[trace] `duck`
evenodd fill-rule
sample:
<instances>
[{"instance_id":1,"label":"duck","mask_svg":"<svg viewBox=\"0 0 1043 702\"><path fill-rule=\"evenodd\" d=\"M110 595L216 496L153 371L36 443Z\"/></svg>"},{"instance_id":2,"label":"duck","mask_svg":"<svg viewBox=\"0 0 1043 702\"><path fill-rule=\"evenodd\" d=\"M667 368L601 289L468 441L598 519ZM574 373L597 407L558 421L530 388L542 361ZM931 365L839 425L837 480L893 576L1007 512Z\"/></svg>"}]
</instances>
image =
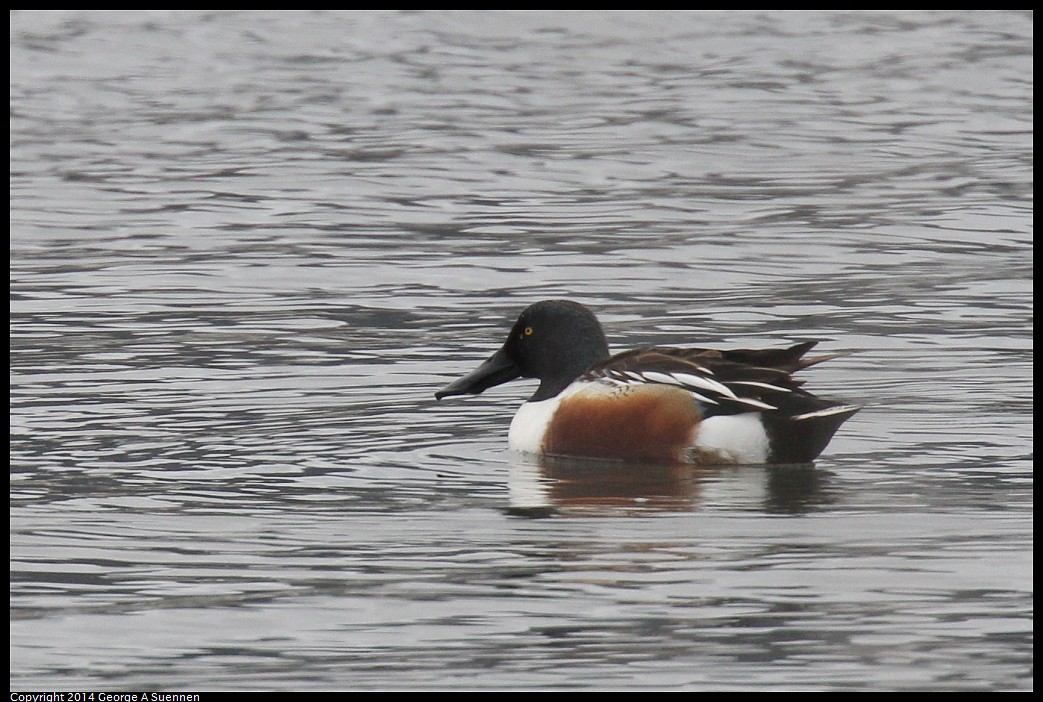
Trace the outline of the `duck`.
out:
<instances>
[{"instance_id":1,"label":"duck","mask_svg":"<svg viewBox=\"0 0 1043 702\"><path fill-rule=\"evenodd\" d=\"M718 350L705 348L648 346L611 354L602 325L592 311L578 302L554 299L536 302L522 311L501 347L477 368L435 392L435 399L475 394L519 378L537 379L540 385L515 414L508 432L508 447L515 451L530 454L630 461L681 462L700 465L812 463L823 452L841 425L862 407L819 398L804 389L793 373L845 354L839 353L807 357L818 341L807 341L783 348Z\"/></svg>"}]
</instances>

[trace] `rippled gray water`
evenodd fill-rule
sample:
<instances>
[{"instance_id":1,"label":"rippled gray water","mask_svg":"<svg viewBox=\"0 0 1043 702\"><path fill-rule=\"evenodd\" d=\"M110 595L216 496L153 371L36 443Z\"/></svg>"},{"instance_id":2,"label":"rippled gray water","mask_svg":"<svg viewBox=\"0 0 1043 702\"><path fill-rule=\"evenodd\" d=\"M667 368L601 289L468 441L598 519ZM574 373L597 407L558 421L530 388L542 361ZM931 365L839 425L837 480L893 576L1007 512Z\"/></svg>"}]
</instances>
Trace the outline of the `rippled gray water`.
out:
<instances>
[{"instance_id":1,"label":"rippled gray water","mask_svg":"<svg viewBox=\"0 0 1043 702\"><path fill-rule=\"evenodd\" d=\"M11 14L11 689L455 689L1028 690L1033 687L1032 376L1033 14L1016 12L848 13L245 13L60 11ZM703 470L537 463L506 451L508 421L532 386L514 383L477 397L435 403L432 391L488 355L521 307L543 297L572 297L597 310L616 349L643 344L779 345L808 337L853 354L807 372L816 393L864 405L814 467Z\"/></svg>"}]
</instances>

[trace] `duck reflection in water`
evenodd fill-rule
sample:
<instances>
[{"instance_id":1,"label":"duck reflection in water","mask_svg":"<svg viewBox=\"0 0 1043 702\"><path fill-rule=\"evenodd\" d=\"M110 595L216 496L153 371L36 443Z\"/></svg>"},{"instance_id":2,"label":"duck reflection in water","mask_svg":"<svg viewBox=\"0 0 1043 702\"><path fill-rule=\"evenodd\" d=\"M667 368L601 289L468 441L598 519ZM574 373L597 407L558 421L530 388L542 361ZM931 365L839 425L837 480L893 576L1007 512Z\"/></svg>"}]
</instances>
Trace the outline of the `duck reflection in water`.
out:
<instances>
[{"instance_id":1,"label":"duck reflection in water","mask_svg":"<svg viewBox=\"0 0 1043 702\"><path fill-rule=\"evenodd\" d=\"M640 463L558 456L511 453L509 464L510 514L541 518L560 513L625 513L636 510L688 512L709 505L721 505L779 514L799 514L812 511L832 501L828 472L809 464L702 467L683 462L665 463Z\"/></svg>"}]
</instances>

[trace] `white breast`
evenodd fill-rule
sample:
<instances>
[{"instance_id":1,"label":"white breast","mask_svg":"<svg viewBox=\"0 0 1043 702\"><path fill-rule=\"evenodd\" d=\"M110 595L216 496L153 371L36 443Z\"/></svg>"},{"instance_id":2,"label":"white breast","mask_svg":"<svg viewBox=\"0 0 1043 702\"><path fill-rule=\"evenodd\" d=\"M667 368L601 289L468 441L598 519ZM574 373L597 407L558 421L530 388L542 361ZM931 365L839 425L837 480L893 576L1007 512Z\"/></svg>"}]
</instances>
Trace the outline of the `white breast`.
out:
<instances>
[{"instance_id":1,"label":"white breast","mask_svg":"<svg viewBox=\"0 0 1043 702\"><path fill-rule=\"evenodd\" d=\"M560 402L561 394L549 399L537 402L528 402L522 405L513 418L509 431L508 442L510 449L523 452L534 453L543 453L543 440L548 426Z\"/></svg>"}]
</instances>

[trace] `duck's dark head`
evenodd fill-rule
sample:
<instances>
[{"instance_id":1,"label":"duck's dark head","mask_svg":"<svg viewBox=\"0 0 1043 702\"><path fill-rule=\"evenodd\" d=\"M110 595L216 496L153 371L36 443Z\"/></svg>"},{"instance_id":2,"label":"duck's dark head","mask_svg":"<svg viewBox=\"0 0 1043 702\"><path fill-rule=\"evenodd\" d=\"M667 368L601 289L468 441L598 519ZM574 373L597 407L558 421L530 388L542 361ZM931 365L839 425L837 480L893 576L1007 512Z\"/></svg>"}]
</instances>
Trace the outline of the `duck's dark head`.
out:
<instances>
[{"instance_id":1,"label":"duck's dark head","mask_svg":"<svg viewBox=\"0 0 1043 702\"><path fill-rule=\"evenodd\" d=\"M592 312L579 303L563 300L546 300L531 305L522 312L501 348L475 370L434 393L437 399L453 395L478 394L489 388L520 377L540 379L541 385L529 401L539 401L555 395L588 370L596 362L608 357L608 346L600 324Z\"/></svg>"}]
</instances>

